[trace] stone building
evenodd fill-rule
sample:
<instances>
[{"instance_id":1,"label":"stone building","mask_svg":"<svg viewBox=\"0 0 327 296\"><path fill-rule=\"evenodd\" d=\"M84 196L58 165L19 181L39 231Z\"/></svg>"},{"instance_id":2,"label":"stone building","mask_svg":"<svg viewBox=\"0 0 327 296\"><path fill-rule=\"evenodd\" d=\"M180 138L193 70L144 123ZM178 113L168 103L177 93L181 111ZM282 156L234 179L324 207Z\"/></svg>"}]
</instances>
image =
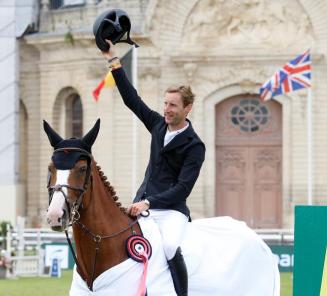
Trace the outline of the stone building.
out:
<instances>
[{"instance_id":1,"label":"stone building","mask_svg":"<svg viewBox=\"0 0 327 296\"><path fill-rule=\"evenodd\" d=\"M44 213L48 203L46 186L47 168L52 150L42 128L42 118L46 120L64 137L86 133L97 118L101 118L101 128L93 153L125 206L129 203L135 190L135 183L140 184L149 155L149 136L142 124L136 122L131 113L123 104L116 89L104 89L97 104L92 97L92 91L107 72L106 62L95 45L92 28L95 17L107 8L121 8L128 13L132 21L132 36L140 46L138 50L138 91L147 104L155 110L161 111L163 91L172 84L190 84L197 96L190 119L207 148L206 159L200 176L188 202L193 218L227 215L244 220L253 228L287 228L293 226L294 204L307 204L308 190L308 177L307 89L283 95L264 103L259 100L259 88L275 71L297 55L310 48L313 68L312 109L313 138L311 144L313 155L312 168L313 204L324 204L327 200L327 159L325 155L327 144L327 121L324 114L327 109L327 71L326 64L327 42L327 0L274 0L164 0L73 0L42 0L40 4L40 20L37 32L26 34L19 41L20 50L19 93L19 147L20 159L19 174L24 186L25 213L31 226L44 224ZM123 55L129 48L125 45L118 45L119 55Z\"/></svg>"}]
</instances>

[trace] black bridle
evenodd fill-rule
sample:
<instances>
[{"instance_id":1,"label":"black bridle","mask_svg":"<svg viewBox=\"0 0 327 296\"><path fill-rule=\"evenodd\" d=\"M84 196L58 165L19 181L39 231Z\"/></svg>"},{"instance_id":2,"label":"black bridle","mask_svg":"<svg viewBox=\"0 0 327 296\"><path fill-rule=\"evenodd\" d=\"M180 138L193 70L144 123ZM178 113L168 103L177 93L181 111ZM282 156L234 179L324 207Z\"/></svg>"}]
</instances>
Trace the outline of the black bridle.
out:
<instances>
[{"instance_id":1,"label":"black bridle","mask_svg":"<svg viewBox=\"0 0 327 296\"><path fill-rule=\"evenodd\" d=\"M47 186L49 194L49 204L51 203L54 192L61 192L64 196L66 205L68 209L69 219L70 223L68 225L65 229L65 234L76 265L79 270L82 271L75 252L68 234L67 227L74 225L78 225L84 232L86 234L91 236L96 245L95 250L95 255L93 263L93 269L89 289L93 292L93 284L95 276L95 273L97 258L100 248L100 244L102 240L106 239L110 239L115 237L121 234L130 229L132 234L136 234L137 233L133 230L133 226L138 223L138 218L133 221L126 227L120 230L109 235L103 235L95 234L87 227L80 221L80 215L79 211L83 208L83 198L87 190L91 177L91 162L92 158L91 154L87 151L83 149L74 147L67 147L54 150L54 153L64 151L62 152L73 151L81 152L81 156L86 157L88 161L86 175L84 182L83 187L77 187L66 184L65 185L59 184L50 187L51 176L49 176ZM74 191L80 192L76 200L77 201L72 202L68 195L64 192L63 187ZM85 279L83 280L87 283Z\"/></svg>"},{"instance_id":2,"label":"black bridle","mask_svg":"<svg viewBox=\"0 0 327 296\"><path fill-rule=\"evenodd\" d=\"M85 193L87 189L87 186L90 180L91 174L91 161L92 157L90 153L83 149L75 147L68 147L66 148L61 148L57 149L52 153L60 152L75 151L80 152L82 157L86 157L87 161L87 169L83 187L77 187L66 184L57 184L53 186L50 185L51 177L49 175L48 182L47 186L49 195L49 204L51 203L54 192L60 192L64 195L66 205L69 211L69 220L73 221L76 215L80 216L78 211L82 204L83 198ZM79 193L77 198L73 203L67 194L64 192L63 188L69 189Z\"/></svg>"}]
</instances>

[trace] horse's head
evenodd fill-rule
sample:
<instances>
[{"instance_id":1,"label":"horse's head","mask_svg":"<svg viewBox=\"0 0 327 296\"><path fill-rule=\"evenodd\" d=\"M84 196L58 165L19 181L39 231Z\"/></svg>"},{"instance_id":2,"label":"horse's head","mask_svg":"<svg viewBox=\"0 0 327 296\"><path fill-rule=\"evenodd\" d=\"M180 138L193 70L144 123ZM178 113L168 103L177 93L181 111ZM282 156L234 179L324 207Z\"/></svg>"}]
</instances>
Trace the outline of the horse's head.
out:
<instances>
[{"instance_id":1,"label":"horse's head","mask_svg":"<svg viewBox=\"0 0 327 296\"><path fill-rule=\"evenodd\" d=\"M91 149L96 139L100 126L100 119L98 119L94 126L83 138L79 139L74 138L66 139L61 138L50 126L45 120L44 123L44 129L54 150L49 168L48 177L49 205L47 213L47 220L53 230L60 231L65 230L72 219L78 219L79 212L78 211L83 202L83 198L87 189L91 174L91 162L92 160Z\"/></svg>"}]
</instances>

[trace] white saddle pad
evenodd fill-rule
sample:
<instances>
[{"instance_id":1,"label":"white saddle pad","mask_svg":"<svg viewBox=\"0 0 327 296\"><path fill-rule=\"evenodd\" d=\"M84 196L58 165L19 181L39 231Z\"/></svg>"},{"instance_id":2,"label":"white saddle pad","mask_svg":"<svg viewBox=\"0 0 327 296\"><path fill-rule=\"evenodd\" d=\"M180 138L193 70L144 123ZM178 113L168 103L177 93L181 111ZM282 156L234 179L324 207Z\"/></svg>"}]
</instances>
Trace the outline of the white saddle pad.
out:
<instances>
[{"instance_id":1,"label":"white saddle pad","mask_svg":"<svg viewBox=\"0 0 327 296\"><path fill-rule=\"evenodd\" d=\"M279 272L276 260L269 248L254 231L247 227L245 223L233 219L229 217L217 217L219 218L202 219L189 223L182 246L182 249L188 269L189 277L189 296L280 296ZM69 296L84 296L89 295L104 296L136 296L143 270L143 264L129 259L103 273L94 281L94 292L89 291L85 283L74 269L73 280ZM150 218L140 218L140 223L144 236L149 240L152 246L152 256L148 265L147 290L147 296L176 296L164 253L162 249L161 237L155 222Z\"/></svg>"}]
</instances>

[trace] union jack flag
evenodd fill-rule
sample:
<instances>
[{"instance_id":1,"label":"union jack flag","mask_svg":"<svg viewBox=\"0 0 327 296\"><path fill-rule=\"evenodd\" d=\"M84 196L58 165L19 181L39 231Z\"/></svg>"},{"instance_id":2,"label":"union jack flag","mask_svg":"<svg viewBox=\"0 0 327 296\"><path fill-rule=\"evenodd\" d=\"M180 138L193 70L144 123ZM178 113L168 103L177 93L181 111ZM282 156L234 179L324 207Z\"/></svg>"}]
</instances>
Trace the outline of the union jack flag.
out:
<instances>
[{"instance_id":1,"label":"union jack flag","mask_svg":"<svg viewBox=\"0 0 327 296\"><path fill-rule=\"evenodd\" d=\"M308 50L302 54L298 56L276 72L274 74L269 80L264 83L260 89L260 98L264 101L270 100L275 96L290 92L295 91L299 89L311 87L311 66L310 51Z\"/></svg>"}]
</instances>

